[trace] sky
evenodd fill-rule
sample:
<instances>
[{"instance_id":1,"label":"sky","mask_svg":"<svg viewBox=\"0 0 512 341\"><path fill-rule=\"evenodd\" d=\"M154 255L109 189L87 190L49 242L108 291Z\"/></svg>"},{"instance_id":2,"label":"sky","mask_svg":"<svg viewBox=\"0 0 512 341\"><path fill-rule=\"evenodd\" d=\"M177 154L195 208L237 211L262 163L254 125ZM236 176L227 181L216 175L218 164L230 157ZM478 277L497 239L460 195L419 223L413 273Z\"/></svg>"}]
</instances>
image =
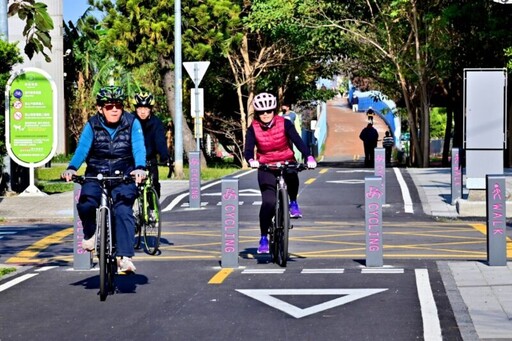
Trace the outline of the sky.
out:
<instances>
[{"instance_id":1,"label":"sky","mask_svg":"<svg viewBox=\"0 0 512 341\"><path fill-rule=\"evenodd\" d=\"M82 16L89 6L88 4L88 0L63 0L63 11L64 21L67 23L70 19L74 23Z\"/></svg>"}]
</instances>

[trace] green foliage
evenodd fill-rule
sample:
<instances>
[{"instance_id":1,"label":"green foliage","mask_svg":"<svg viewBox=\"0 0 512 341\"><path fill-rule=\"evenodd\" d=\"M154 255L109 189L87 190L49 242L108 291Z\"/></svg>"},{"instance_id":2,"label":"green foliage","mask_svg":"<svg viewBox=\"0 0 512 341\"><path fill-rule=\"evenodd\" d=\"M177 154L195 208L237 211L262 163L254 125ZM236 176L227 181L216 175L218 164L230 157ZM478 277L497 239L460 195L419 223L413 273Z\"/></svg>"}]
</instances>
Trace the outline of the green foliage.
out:
<instances>
[{"instance_id":1,"label":"green foliage","mask_svg":"<svg viewBox=\"0 0 512 341\"><path fill-rule=\"evenodd\" d=\"M0 267L0 277L1 277L8 274L16 271L16 268L12 267Z\"/></svg>"},{"instance_id":2,"label":"green foliage","mask_svg":"<svg viewBox=\"0 0 512 341\"><path fill-rule=\"evenodd\" d=\"M14 65L23 61L20 55L19 50L16 43L11 44L0 39L0 89L5 89L7 82L11 75L10 74ZM1 110L0 115L0 165L4 164L3 163L3 158L7 153L6 149L5 140L5 110ZM5 108L5 97L2 93L0 96L0 108Z\"/></svg>"},{"instance_id":3,"label":"green foliage","mask_svg":"<svg viewBox=\"0 0 512 341\"><path fill-rule=\"evenodd\" d=\"M432 108L430 118L430 138L443 138L445 133L447 123L446 121L447 119L446 108Z\"/></svg>"},{"instance_id":4,"label":"green foliage","mask_svg":"<svg viewBox=\"0 0 512 341\"><path fill-rule=\"evenodd\" d=\"M37 2L34 0L22 0L20 1L16 1L9 6L8 12L9 16L17 15L21 20L25 21L25 26L23 30L23 35L26 39L26 44L24 50L25 54L31 59L35 53L42 53L48 63L52 60L45 51L46 48L51 51L52 47L50 32L54 27L53 22L47 11L47 5L41 2Z\"/></svg>"}]
</instances>

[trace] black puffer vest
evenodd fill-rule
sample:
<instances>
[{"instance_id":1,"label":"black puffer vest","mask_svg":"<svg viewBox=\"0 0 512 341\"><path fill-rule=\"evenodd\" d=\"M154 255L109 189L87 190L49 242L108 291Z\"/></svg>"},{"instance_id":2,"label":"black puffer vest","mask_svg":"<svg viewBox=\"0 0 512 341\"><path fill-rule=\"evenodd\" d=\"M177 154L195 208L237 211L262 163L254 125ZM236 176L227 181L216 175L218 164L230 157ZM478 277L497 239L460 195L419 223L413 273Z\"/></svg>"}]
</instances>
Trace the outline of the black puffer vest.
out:
<instances>
[{"instance_id":1,"label":"black puffer vest","mask_svg":"<svg viewBox=\"0 0 512 341\"><path fill-rule=\"evenodd\" d=\"M100 122L100 115L95 115L88 120L93 130L93 141L88 155L86 160L87 164L86 173L87 176L95 176L99 173L109 176L113 176L116 170L122 171L124 175L128 175L134 168L135 163L132 152L132 143L131 138L134 116L125 111L121 117L114 139L112 138L107 130Z\"/></svg>"}]
</instances>

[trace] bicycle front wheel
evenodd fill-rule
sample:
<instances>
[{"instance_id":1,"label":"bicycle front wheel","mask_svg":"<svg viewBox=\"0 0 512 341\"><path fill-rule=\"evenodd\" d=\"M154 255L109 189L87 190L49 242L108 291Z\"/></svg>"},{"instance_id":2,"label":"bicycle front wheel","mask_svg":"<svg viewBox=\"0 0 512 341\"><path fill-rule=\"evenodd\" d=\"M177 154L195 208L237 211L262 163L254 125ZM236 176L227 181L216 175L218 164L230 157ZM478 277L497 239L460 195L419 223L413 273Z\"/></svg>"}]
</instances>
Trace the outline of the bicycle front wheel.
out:
<instances>
[{"instance_id":1,"label":"bicycle front wheel","mask_svg":"<svg viewBox=\"0 0 512 341\"><path fill-rule=\"evenodd\" d=\"M278 196L279 203L277 207L276 218L276 227L275 231L276 241L276 263L282 267L286 267L288 258L289 230L290 226L289 205L289 200L287 190L283 188L279 189Z\"/></svg>"},{"instance_id":2,"label":"bicycle front wheel","mask_svg":"<svg viewBox=\"0 0 512 341\"><path fill-rule=\"evenodd\" d=\"M100 208L98 216L98 226L97 231L99 231L100 239L99 255L100 277L100 300L105 301L109 291L109 281L110 279L108 273L110 272L109 265L107 259L108 256L107 251L107 245L108 241L107 236L107 210L104 208Z\"/></svg>"},{"instance_id":3,"label":"bicycle front wheel","mask_svg":"<svg viewBox=\"0 0 512 341\"><path fill-rule=\"evenodd\" d=\"M158 196L155 189L152 187L147 189L146 193L147 213L147 220L144 221L143 233L144 235L144 242L147 252L151 255L155 255L158 251L160 243L161 231L161 213L159 201Z\"/></svg>"}]
</instances>

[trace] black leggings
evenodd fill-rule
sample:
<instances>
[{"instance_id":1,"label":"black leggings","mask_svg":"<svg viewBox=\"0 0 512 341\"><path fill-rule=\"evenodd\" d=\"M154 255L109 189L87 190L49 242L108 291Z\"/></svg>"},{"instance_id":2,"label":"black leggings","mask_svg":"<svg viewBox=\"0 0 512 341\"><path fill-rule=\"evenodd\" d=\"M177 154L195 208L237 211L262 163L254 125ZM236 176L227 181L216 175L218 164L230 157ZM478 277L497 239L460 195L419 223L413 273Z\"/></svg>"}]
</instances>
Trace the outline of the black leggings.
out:
<instances>
[{"instance_id":1,"label":"black leggings","mask_svg":"<svg viewBox=\"0 0 512 341\"><path fill-rule=\"evenodd\" d=\"M268 230L275 213L276 195L276 179L278 172L262 170L258 170L258 181L262 197L262 202L259 215L261 236L265 236L268 234ZM299 183L298 172L293 172L285 173L284 177L286 182L290 201L296 201L299 187Z\"/></svg>"}]
</instances>

